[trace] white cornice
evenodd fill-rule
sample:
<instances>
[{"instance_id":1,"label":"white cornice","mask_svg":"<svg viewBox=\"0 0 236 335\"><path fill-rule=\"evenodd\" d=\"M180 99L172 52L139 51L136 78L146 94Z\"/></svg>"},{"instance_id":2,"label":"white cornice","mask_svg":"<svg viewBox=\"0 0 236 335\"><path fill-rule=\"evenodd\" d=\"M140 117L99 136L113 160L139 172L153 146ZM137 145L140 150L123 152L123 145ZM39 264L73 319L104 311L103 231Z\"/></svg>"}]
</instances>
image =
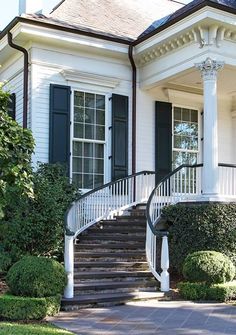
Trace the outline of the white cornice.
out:
<instances>
[{"instance_id":1,"label":"white cornice","mask_svg":"<svg viewBox=\"0 0 236 335\"><path fill-rule=\"evenodd\" d=\"M120 81L116 78L111 77L102 75L98 75L96 74L73 70L62 70L61 73L63 76L67 81L71 81L79 83L84 83L99 86L110 88L114 88L118 85Z\"/></svg>"}]
</instances>

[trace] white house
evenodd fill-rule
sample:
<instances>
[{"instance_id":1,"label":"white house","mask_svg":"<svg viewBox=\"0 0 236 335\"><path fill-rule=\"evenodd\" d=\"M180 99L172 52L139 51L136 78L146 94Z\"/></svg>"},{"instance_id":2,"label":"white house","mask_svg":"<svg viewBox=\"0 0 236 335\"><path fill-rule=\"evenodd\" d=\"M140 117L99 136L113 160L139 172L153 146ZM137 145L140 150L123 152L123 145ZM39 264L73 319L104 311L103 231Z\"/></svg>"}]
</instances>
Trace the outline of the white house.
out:
<instances>
[{"instance_id":1,"label":"white house","mask_svg":"<svg viewBox=\"0 0 236 335\"><path fill-rule=\"evenodd\" d=\"M66 265L71 284L67 292L68 297L73 296L73 240L81 231L102 218L108 217L136 203L147 201L155 184L170 174L158 187L150 200L150 215L151 225L155 226L162 206L168 203L183 201L235 201L236 195L236 148L236 26L236 5L234 0L195 0L185 6L178 1L164 0L64 0L59 3L50 15L26 14L16 18L0 33L0 81L6 81L5 87L15 94L15 116L17 121L32 130L36 143L34 162L61 162L67 164L70 176L81 190L90 192L68 212ZM161 279L155 268L154 250L155 241L154 232L148 227L147 238L147 255L150 267L156 278ZM167 278L168 259L163 264L163 277ZM150 173L141 173L133 177L125 178L141 171L155 171L157 177ZM168 283L163 282L163 290L168 289ZM183 164L195 166L184 166L169 174ZM98 193L90 191L100 186ZM116 179L127 178L115 183ZM86 211L79 220L80 213ZM102 185L115 181L108 186Z\"/></svg>"}]
</instances>

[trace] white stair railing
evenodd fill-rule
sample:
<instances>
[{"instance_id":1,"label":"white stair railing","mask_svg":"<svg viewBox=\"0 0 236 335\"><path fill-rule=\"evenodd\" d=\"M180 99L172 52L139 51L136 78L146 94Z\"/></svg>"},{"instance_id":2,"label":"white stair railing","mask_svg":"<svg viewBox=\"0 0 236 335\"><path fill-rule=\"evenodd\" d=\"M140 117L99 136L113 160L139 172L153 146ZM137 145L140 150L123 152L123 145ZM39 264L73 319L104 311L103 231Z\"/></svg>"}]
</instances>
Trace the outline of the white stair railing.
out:
<instances>
[{"instance_id":1,"label":"white stair railing","mask_svg":"<svg viewBox=\"0 0 236 335\"><path fill-rule=\"evenodd\" d=\"M219 163L219 194L222 196L226 197L231 198L236 196L236 165L232 164L229 164Z\"/></svg>"},{"instance_id":2,"label":"white stair railing","mask_svg":"<svg viewBox=\"0 0 236 335\"><path fill-rule=\"evenodd\" d=\"M150 171L143 171L127 177L104 185L85 194L72 204L66 213L65 218L65 245L64 260L68 281L64 294L65 298L73 298L74 294L74 241L77 236L85 230L102 219L111 219L115 216L121 214L126 209L139 203L143 203L147 201L155 185L155 173Z\"/></svg>"},{"instance_id":3,"label":"white stair railing","mask_svg":"<svg viewBox=\"0 0 236 335\"><path fill-rule=\"evenodd\" d=\"M169 275L168 271L169 265L168 236L168 232L162 229L158 230L158 223L160 223L162 208L170 204L174 204L183 201L188 201L195 200L201 193L201 170L202 164L196 165L182 165L165 177L154 189L151 194L147 204L147 220L146 243L146 254L149 267L154 276L161 284L161 291L169 291ZM161 275L158 271L157 258L157 236L162 236L161 259L160 267L162 270Z\"/></svg>"}]
</instances>

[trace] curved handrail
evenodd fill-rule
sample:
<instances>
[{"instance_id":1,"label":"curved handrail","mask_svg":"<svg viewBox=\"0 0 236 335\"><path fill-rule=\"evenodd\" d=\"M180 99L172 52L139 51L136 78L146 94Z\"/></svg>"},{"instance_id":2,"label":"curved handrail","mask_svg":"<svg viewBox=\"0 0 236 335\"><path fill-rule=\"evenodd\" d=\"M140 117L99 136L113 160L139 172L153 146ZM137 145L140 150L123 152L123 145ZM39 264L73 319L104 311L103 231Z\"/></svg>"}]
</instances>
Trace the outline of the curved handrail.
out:
<instances>
[{"instance_id":1,"label":"curved handrail","mask_svg":"<svg viewBox=\"0 0 236 335\"><path fill-rule=\"evenodd\" d=\"M128 176L124 178L119 179L115 181L107 183L88 192L84 194L72 203L68 209L65 214L65 229L66 235L76 237L80 232L99 220L108 216L109 207L108 209L109 203L104 204L104 208L100 210L97 216L94 214L90 221L86 220L86 224L78 229L72 229L70 222L70 216L73 210L75 210L76 206L78 207L78 213L82 208L84 206L79 206L79 204L83 204L87 199L92 198L96 203L96 195L101 195L105 196L106 202L114 196L121 197L123 201L117 202L114 206L111 204L110 212L114 212L124 207L132 206L135 202L141 199L134 199L137 195L136 185L139 180L145 178L145 176L155 175L155 171L147 171L145 170ZM146 196L148 197L155 184L153 179L153 183L146 183L146 187L149 187L149 192ZM75 220L80 220L79 216L75 215ZM77 225L74 222L73 226ZM124 203L127 201L129 203ZM103 213L100 212L103 211Z\"/></svg>"},{"instance_id":2,"label":"curved handrail","mask_svg":"<svg viewBox=\"0 0 236 335\"><path fill-rule=\"evenodd\" d=\"M219 168L220 167L223 167L236 168L236 164L221 163L218 163Z\"/></svg>"},{"instance_id":3,"label":"curved handrail","mask_svg":"<svg viewBox=\"0 0 236 335\"><path fill-rule=\"evenodd\" d=\"M155 224L158 220L158 218L156 219L154 223L152 223L150 213L150 206L154 195L157 190L162 184L173 176L178 172L184 168L196 168L201 167L204 165L202 164L197 164L193 165L187 164L183 164L171 172L163 178L160 181L151 193L147 203L146 209L146 213L147 221L151 230L153 234L158 235L158 231L154 229L155 225Z\"/></svg>"}]
</instances>

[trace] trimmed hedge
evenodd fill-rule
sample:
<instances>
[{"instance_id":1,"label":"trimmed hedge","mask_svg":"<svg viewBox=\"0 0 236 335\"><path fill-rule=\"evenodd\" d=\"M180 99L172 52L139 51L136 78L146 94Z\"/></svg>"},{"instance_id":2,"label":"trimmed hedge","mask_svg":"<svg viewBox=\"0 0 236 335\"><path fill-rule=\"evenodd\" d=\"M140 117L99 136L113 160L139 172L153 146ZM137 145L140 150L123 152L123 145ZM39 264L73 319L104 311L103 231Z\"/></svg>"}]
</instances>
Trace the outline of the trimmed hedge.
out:
<instances>
[{"instance_id":1,"label":"trimmed hedge","mask_svg":"<svg viewBox=\"0 0 236 335\"><path fill-rule=\"evenodd\" d=\"M182 272L183 262L188 254L196 251L205 250L213 250L221 252L230 257L230 258L236 266L236 204L209 203L207 204L180 204L167 206L163 209L163 213L170 223L169 236L169 247L171 263L172 265L178 272Z\"/></svg>"},{"instance_id":2,"label":"trimmed hedge","mask_svg":"<svg viewBox=\"0 0 236 335\"><path fill-rule=\"evenodd\" d=\"M234 282L229 282L222 284L216 284L209 286L207 284L203 283L198 283L182 282L177 285L181 296L185 299L192 300L209 300L223 302L228 301L232 299L236 299L236 281L232 281Z\"/></svg>"},{"instance_id":3,"label":"trimmed hedge","mask_svg":"<svg viewBox=\"0 0 236 335\"><path fill-rule=\"evenodd\" d=\"M223 283L227 282L232 281L235 275L235 268L231 260L226 256L221 253L214 251L199 251L188 255L186 259L183 266L183 274L186 280L193 282L205 282L208 284L214 284Z\"/></svg>"},{"instance_id":4,"label":"trimmed hedge","mask_svg":"<svg viewBox=\"0 0 236 335\"><path fill-rule=\"evenodd\" d=\"M37 298L21 297L6 294L1 296L0 297L0 319L15 320L41 320L47 316L51 316L56 314L59 312L60 308L61 295L52 296L52 297L41 298Z\"/></svg>"},{"instance_id":5,"label":"trimmed hedge","mask_svg":"<svg viewBox=\"0 0 236 335\"><path fill-rule=\"evenodd\" d=\"M42 257L26 256L12 266L8 272L6 277L6 281L11 293L17 296L36 297L46 297L53 296L57 294L62 294L66 284L67 279L65 271L63 266L55 260Z\"/></svg>"}]
</instances>

